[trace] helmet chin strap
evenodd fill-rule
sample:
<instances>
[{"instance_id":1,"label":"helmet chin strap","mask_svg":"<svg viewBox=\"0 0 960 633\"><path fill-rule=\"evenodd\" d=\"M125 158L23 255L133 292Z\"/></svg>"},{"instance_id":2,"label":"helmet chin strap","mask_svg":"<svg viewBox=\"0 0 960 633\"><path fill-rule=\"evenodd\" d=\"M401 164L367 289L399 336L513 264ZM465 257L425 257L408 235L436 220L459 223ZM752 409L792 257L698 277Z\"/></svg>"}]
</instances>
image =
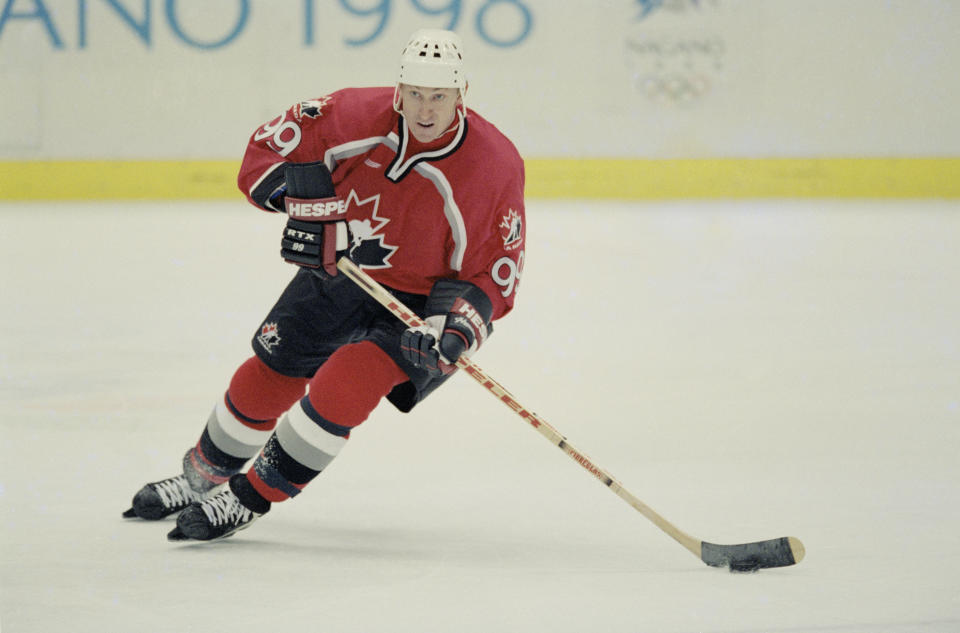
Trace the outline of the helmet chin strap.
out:
<instances>
[{"instance_id":1,"label":"helmet chin strap","mask_svg":"<svg viewBox=\"0 0 960 633\"><path fill-rule=\"evenodd\" d=\"M465 96L467 91L469 87L469 83L467 83L463 86L458 88L459 94L459 101L457 105L457 111L462 113L463 118L465 119L467 115L467 110L465 104Z\"/></svg>"},{"instance_id":2,"label":"helmet chin strap","mask_svg":"<svg viewBox=\"0 0 960 633\"><path fill-rule=\"evenodd\" d=\"M401 102L400 87L400 83L396 83L395 86L393 98L393 108L396 113L401 113Z\"/></svg>"},{"instance_id":3,"label":"helmet chin strap","mask_svg":"<svg viewBox=\"0 0 960 633\"><path fill-rule=\"evenodd\" d=\"M459 107L456 111L456 117L444 131L437 137L438 139L451 132L457 129L462 124L466 117L465 107L462 111Z\"/></svg>"}]
</instances>

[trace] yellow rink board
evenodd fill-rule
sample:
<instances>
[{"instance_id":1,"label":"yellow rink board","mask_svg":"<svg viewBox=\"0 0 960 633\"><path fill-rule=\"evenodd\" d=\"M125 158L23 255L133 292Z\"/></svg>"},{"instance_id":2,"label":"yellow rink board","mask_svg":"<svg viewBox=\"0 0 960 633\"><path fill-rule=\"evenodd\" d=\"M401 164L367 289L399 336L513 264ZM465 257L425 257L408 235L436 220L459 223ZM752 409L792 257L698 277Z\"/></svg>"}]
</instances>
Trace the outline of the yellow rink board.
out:
<instances>
[{"instance_id":1,"label":"yellow rink board","mask_svg":"<svg viewBox=\"0 0 960 633\"><path fill-rule=\"evenodd\" d=\"M716 159L554 159L530 158L526 160L526 195L530 198L581 198L635 200L676 199L752 198L960 198L960 157L938 158L836 158ZM0 200L191 199L230 199L240 196L235 181L240 161L224 160L156 161L113 161L0 161Z\"/></svg>"}]
</instances>

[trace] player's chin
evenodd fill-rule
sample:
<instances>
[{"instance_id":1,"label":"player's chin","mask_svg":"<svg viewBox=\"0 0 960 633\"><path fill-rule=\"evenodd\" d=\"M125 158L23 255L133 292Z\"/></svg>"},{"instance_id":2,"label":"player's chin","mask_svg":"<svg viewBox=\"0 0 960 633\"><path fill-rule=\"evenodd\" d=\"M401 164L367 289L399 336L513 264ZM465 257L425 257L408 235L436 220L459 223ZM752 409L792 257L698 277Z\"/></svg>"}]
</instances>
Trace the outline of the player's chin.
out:
<instances>
[{"instance_id":1,"label":"player's chin","mask_svg":"<svg viewBox=\"0 0 960 633\"><path fill-rule=\"evenodd\" d=\"M436 124L425 125L417 123L413 127L413 133L416 139L421 142L429 142L437 138L436 128Z\"/></svg>"}]
</instances>

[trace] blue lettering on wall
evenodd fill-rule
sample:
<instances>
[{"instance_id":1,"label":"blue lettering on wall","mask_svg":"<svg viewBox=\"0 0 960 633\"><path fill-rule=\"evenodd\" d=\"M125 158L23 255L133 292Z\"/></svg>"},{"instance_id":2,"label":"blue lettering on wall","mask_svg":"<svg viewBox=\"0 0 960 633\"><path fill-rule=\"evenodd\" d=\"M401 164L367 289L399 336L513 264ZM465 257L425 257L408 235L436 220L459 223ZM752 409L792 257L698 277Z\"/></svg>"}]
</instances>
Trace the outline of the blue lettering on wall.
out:
<instances>
[{"instance_id":1,"label":"blue lettering on wall","mask_svg":"<svg viewBox=\"0 0 960 633\"><path fill-rule=\"evenodd\" d=\"M175 35L181 40L191 46L201 49L213 49L220 48L229 44L243 31L246 26L250 11L249 0L239 0L240 13L232 30L224 38L208 42L199 41L186 34L182 28L176 11L177 0L165 0L165 10L168 23Z\"/></svg>"},{"instance_id":2,"label":"blue lettering on wall","mask_svg":"<svg viewBox=\"0 0 960 633\"><path fill-rule=\"evenodd\" d=\"M358 26L343 36L343 44L350 47L363 47L378 40L398 13L415 13L421 19L439 22L436 27L456 30L464 17L482 41L491 46L503 48L517 46L528 38L534 26L534 11L522 0L451 0L431 2L424 0L338 0L339 9L355 20ZM103 22L99 15L91 20L91 11L106 11L124 27L130 30L148 51L153 46L155 29L166 27L177 41L188 47L203 50L221 49L234 43L250 25L252 0L233 0L236 7L235 18L207 20L200 24L193 23L179 10L191 4L171 0L74 0L77 29L76 49L84 50L99 44L112 45L116 42L97 42L95 30ZM3 8L0 18L0 39L12 29L39 24L48 36L45 40L53 49L62 49L66 46L55 21L43 0L1 0ZM304 0L298 10L285 3L285 10L291 10L293 18L303 23L303 47L315 46L315 23L324 19L320 12L336 10L336 6L328 2L321 3L319 12L316 0ZM226 34L210 37L209 32L212 27L223 33L222 23L228 25ZM155 21L154 11L162 4L164 17ZM648 12L664 0L648 0ZM271 11L277 9L271 1Z\"/></svg>"},{"instance_id":3,"label":"blue lettering on wall","mask_svg":"<svg viewBox=\"0 0 960 633\"><path fill-rule=\"evenodd\" d=\"M639 6L640 12L635 19L639 21L643 20L656 11L663 9L667 9L676 13L683 12L691 8L697 10L702 9L702 0L635 0L635 3ZM718 4L719 0L711 0L714 5Z\"/></svg>"},{"instance_id":4,"label":"blue lettering on wall","mask_svg":"<svg viewBox=\"0 0 960 633\"><path fill-rule=\"evenodd\" d=\"M151 41L151 0L143 0L143 18L139 23L125 7L116 0L102 0L114 10L132 29L149 48ZM82 49L87 47L87 0L78 0L78 47Z\"/></svg>"},{"instance_id":5,"label":"blue lettering on wall","mask_svg":"<svg viewBox=\"0 0 960 633\"><path fill-rule=\"evenodd\" d=\"M41 20L46 31L50 38L53 48L60 49L65 47L42 0L33 0L34 11L15 11L13 7L17 0L5 0L3 11L0 15L0 37L2 37L5 26L12 20Z\"/></svg>"},{"instance_id":6,"label":"blue lettering on wall","mask_svg":"<svg viewBox=\"0 0 960 633\"><path fill-rule=\"evenodd\" d=\"M509 47L514 46L526 39L530 32L533 22L533 16L529 9L524 3L513 0L488 0L476 14L475 22L477 31L485 41L492 45L500 47ZM485 19L487 12L497 5L505 5L512 8L519 14L520 26L519 33L512 38L491 34L486 26Z\"/></svg>"}]
</instances>

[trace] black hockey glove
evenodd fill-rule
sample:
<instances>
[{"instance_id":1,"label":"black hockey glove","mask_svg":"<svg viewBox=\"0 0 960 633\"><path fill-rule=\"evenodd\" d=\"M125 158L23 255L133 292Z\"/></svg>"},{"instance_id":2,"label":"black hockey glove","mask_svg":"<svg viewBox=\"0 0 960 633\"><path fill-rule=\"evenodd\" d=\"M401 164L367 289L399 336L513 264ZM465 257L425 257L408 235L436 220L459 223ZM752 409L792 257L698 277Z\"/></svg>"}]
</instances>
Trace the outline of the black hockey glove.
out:
<instances>
[{"instance_id":1,"label":"black hockey glove","mask_svg":"<svg viewBox=\"0 0 960 633\"><path fill-rule=\"evenodd\" d=\"M492 331L492 305L490 299L480 288L469 282L454 280L440 280L434 284L425 306L426 326L408 328L401 335L401 352L407 361L433 375L449 374L454 370L457 360L463 355L468 356L478 349Z\"/></svg>"},{"instance_id":2,"label":"black hockey glove","mask_svg":"<svg viewBox=\"0 0 960 633\"><path fill-rule=\"evenodd\" d=\"M281 254L284 260L307 268L321 268L332 277L337 274L336 261L347 252L350 241L346 220L346 204L336 196L329 170L322 161L308 163L291 163L284 166L286 184L285 209L289 217L283 236Z\"/></svg>"}]
</instances>

